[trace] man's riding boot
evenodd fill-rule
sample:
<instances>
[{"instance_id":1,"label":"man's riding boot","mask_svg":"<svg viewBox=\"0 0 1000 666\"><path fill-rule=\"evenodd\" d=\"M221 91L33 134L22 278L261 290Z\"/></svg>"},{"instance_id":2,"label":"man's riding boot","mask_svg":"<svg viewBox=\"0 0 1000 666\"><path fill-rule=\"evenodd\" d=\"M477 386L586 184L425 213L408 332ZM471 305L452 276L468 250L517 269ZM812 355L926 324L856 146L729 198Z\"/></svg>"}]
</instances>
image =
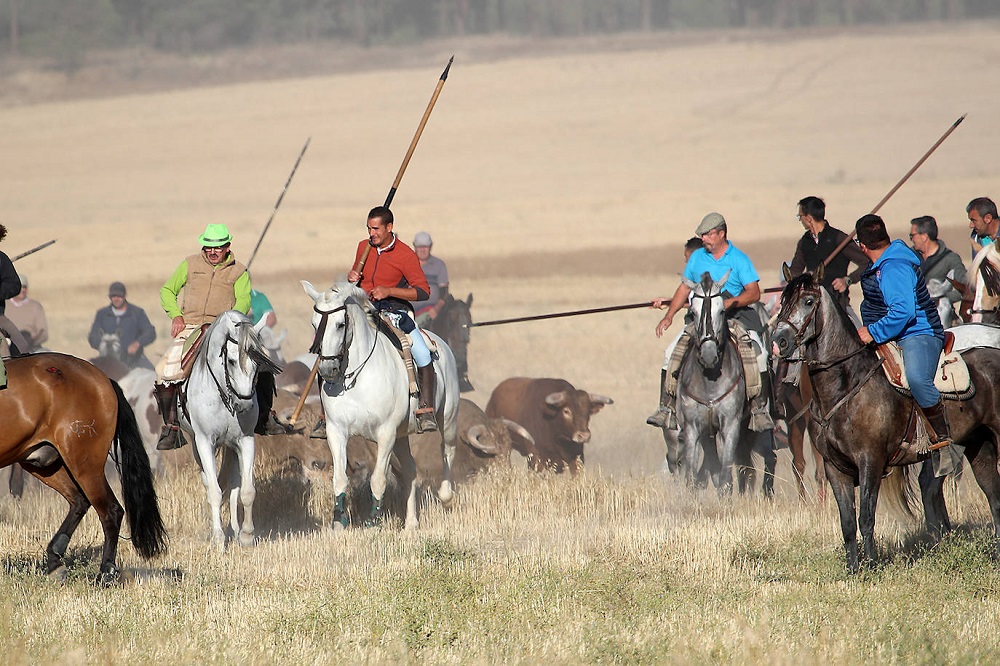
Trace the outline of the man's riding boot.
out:
<instances>
[{"instance_id":1,"label":"man's riding boot","mask_svg":"<svg viewBox=\"0 0 1000 666\"><path fill-rule=\"evenodd\" d=\"M647 418L646 423L652 426L660 428L677 429L676 416L674 410L674 397L668 392L667 370L663 369L661 373L660 398L659 405L656 411L652 415Z\"/></svg>"},{"instance_id":2,"label":"man's riding boot","mask_svg":"<svg viewBox=\"0 0 1000 666\"><path fill-rule=\"evenodd\" d=\"M175 382L170 384L154 384L155 395L164 423L156 448L161 451L171 450L182 447L185 442L179 431L177 419L177 394L178 386Z\"/></svg>"},{"instance_id":3,"label":"man's riding boot","mask_svg":"<svg viewBox=\"0 0 1000 666\"><path fill-rule=\"evenodd\" d=\"M928 435L931 443L930 448L931 451L937 450L952 444L952 437L943 401L939 400L934 406L920 409L927 420L929 427Z\"/></svg>"},{"instance_id":4,"label":"man's riding boot","mask_svg":"<svg viewBox=\"0 0 1000 666\"><path fill-rule=\"evenodd\" d=\"M753 398L751 402L751 411L749 427L751 431L760 432L774 429L775 425L770 413L771 393L770 378L769 373L761 373L761 390L757 397Z\"/></svg>"},{"instance_id":5,"label":"man's riding boot","mask_svg":"<svg viewBox=\"0 0 1000 666\"><path fill-rule=\"evenodd\" d=\"M2 359L0 359L0 390L7 389L7 378L6 369Z\"/></svg>"},{"instance_id":6,"label":"man's riding boot","mask_svg":"<svg viewBox=\"0 0 1000 666\"><path fill-rule=\"evenodd\" d=\"M433 403L435 395L435 375L433 364L429 364L423 367L418 367L417 371L419 388L419 406L415 413L416 419L417 433L423 433L437 431L438 427L436 422Z\"/></svg>"}]
</instances>

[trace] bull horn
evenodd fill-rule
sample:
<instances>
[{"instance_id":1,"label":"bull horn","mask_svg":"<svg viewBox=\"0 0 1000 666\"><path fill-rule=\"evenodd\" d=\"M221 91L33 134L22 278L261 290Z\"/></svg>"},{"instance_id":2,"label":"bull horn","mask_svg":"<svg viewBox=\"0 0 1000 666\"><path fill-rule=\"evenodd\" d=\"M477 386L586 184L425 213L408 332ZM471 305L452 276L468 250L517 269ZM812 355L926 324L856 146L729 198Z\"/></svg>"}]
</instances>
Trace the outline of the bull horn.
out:
<instances>
[{"instance_id":1,"label":"bull horn","mask_svg":"<svg viewBox=\"0 0 1000 666\"><path fill-rule=\"evenodd\" d=\"M614 404L614 402L612 398L598 394L593 393L589 393L589 398L592 403L607 404L607 405Z\"/></svg>"},{"instance_id":2,"label":"bull horn","mask_svg":"<svg viewBox=\"0 0 1000 666\"><path fill-rule=\"evenodd\" d=\"M467 440L470 446L486 454L495 455L497 451L495 446L486 444L480 440L487 432L485 427L481 424L476 424L469 428L466 435Z\"/></svg>"},{"instance_id":3,"label":"bull horn","mask_svg":"<svg viewBox=\"0 0 1000 666\"><path fill-rule=\"evenodd\" d=\"M521 425L509 419L503 418L503 421L507 428L528 442L533 448L535 445L535 441L529 432Z\"/></svg>"}]
</instances>

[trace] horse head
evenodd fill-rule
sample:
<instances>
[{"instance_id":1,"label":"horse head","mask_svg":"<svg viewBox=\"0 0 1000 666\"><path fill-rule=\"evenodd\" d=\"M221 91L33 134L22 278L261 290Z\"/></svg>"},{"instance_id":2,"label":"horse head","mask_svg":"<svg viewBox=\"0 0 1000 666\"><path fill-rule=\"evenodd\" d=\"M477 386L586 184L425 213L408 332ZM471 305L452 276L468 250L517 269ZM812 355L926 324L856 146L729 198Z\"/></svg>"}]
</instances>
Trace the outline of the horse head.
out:
<instances>
[{"instance_id":1,"label":"horse head","mask_svg":"<svg viewBox=\"0 0 1000 666\"><path fill-rule=\"evenodd\" d=\"M314 339L309 351L318 355L319 359L318 373L326 382L345 378L349 361L349 354L354 334L354 328L349 313L349 307L354 304L367 313L370 309L370 303L362 290L347 282L336 283L330 290L319 292L310 282L302 280L302 285L305 291L314 301L313 314L311 322L315 330Z\"/></svg>"},{"instance_id":2,"label":"horse head","mask_svg":"<svg viewBox=\"0 0 1000 666\"><path fill-rule=\"evenodd\" d=\"M429 327L431 331L439 335L448 345L454 353L459 374L461 392L475 390L468 379L468 365L467 356L472 320L470 308L473 300L471 292L466 300L456 299L450 294L446 297L444 306Z\"/></svg>"},{"instance_id":3,"label":"horse head","mask_svg":"<svg viewBox=\"0 0 1000 666\"><path fill-rule=\"evenodd\" d=\"M785 359L789 358L793 352L814 342L821 332L820 314L825 292L817 277L807 272L792 278L786 264L782 266L788 283L782 293L780 309L772 337L774 343L780 356ZM832 302L827 296L826 300Z\"/></svg>"},{"instance_id":4,"label":"horse head","mask_svg":"<svg viewBox=\"0 0 1000 666\"><path fill-rule=\"evenodd\" d=\"M275 333L274 329L266 325L266 319L263 318L253 327L257 334L263 347L271 358L278 364L283 365L286 363L282 350L282 344L287 337L288 332L285 328L279 333Z\"/></svg>"},{"instance_id":5,"label":"horse head","mask_svg":"<svg viewBox=\"0 0 1000 666\"><path fill-rule=\"evenodd\" d=\"M195 361L204 365L213 379L226 406L235 413L249 410L255 395L257 375L262 371L278 374L282 368L270 358L250 320L246 315L236 311L228 311L218 316L206 333L206 341L199 353L199 358Z\"/></svg>"},{"instance_id":6,"label":"horse head","mask_svg":"<svg viewBox=\"0 0 1000 666\"><path fill-rule=\"evenodd\" d=\"M931 298L935 301L937 310L941 323L944 328L949 328L956 323L957 316L953 305L949 297L953 289L952 284L947 278L943 279L930 279L926 281L927 290Z\"/></svg>"},{"instance_id":7,"label":"horse head","mask_svg":"<svg viewBox=\"0 0 1000 666\"><path fill-rule=\"evenodd\" d=\"M116 359L125 363L125 352L122 346L120 338L117 332L107 333L106 332L101 334L101 340L98 347L98 355L101 357L108 357Z\"/></svg>"},{"instance_id":8,"label":"horse head","mask_svg":"<svg viewBox=\"0 0 1000 666\"><path fill-rule=\"evenodd\" d=\"M693 318L692 330L690 334L695 345L698 359L702 366L709 369L718 368L722 360L724 347L729 336L722 289L728 279L730 270L718 281L714 281L708 272L704 272L698 284L684 278L684 283L692 290L690 307Z\"/></svg>"}]
</instances>

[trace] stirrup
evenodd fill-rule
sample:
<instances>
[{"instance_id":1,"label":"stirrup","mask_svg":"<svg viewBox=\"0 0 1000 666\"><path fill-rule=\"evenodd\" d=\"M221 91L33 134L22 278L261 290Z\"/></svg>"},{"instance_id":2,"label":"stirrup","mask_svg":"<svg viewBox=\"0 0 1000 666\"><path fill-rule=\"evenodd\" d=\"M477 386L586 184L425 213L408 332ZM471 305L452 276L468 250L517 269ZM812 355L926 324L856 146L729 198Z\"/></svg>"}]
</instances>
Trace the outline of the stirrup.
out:
<instances>
[{"instance_id":1,"label":"stirrup","mask_svg":"<svg viewBox=\"0 0 1000 666\"><path fill-rule=\"evenodd\" d=\"M953 442L951 438L942 438L940 441L931 443L928 448L929 451L937 451L946 447L950 446Z\"/></svg>"},{"instance_id":2,"label":"stirrup","mask_svg":"<svg viewBox=\"0 0 1000 666\"><path fill-rule=\"evenodd\" d=\"M665 428L671 430L677 430L679 427L676 418L676 414L675 410L669 407L661 405L654 414L650 415L646 421L647 424L658 428Z\"/></svg>"},{"instance_id":3,"label":"stirrup","mask_svg":"<svg viewBox=\"0 0 1000 666\"><path fill-rule=\"evenodd\" d=\"M416 421L416 430L417 434L420 434L437 431L438 429L433 408L423 408L427 410L422 412L419 408L415 413Z\"/></svg>"}]
</instances>

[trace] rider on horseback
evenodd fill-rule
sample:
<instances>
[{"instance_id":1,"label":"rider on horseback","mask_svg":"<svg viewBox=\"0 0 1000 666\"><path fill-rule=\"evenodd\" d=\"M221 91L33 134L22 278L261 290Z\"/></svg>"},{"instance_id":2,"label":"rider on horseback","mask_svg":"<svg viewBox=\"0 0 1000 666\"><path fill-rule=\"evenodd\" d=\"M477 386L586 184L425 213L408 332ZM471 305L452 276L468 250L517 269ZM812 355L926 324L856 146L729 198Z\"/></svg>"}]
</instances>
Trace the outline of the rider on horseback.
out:
<instances>
[{"instance_id":1,"label":"rider on horseback","mask_svg":"<svg viewBox=\"0 0 1000 666\"><path fill-rule=\"evenodd\" d=\"M29 348L19 330L4 314L6 300L12 298L21 292L21 282L10 258L0 250L0 336L6 335L10 340L12 348L11 355L20 355L27 352ZM7 385L6 370L0 357L0 389L5 389ZM4 225L0 223L0 243L7 236L7 230Z\"/></svg>"},{"instance_id":2,"label":"rider on horseback","mask_svg":"<svg viewBox=\"0 0 1000 666\"><path fill-rule=\"evenodd\" d=\"M431 354L413 317L411 301L420 302L428 299L430 289L417 255L393 233L394 216L386 206L377 206L369 212L367 219L368 240L360 241L356 253L354 267L363 266L360 271L355 267L348 274L348 280L362 289L368 296L376 310L389 319L395 327L407 334L411 342L411 355L416 366L419 389L418 408L415 412L418 433L437 431L434 411L435 377ZM320 418L309 435L313 438L326 439L326 420ZM367 261L367 269L360 262L367 246L376 252Z\"/></svg>"},{"instance_id":3,"label":"rider on horseback","mask_svg":"<svg viewBox=\"0 0 1000 666\"><path fill-rule=\"evenodd\" d=\"M760 300L759 277L749 257L728 241L726 221L721 214L714 212L705 216L695 232L703 241L703 248L694 251L686 263L683 277L696 284L707 271L715 281L729 274L723 295L730 322L738 322L753 342L753 351L742 349L756 357L760 382L759 392L751 400L750 428L757 432L774 429L774 424L769 412L770 384L768 362L768 352L763 343L764 324L757 309L752 306ZM688 345L689 335L681 335L669 367L661 372L660 404L656 412L647 419L647 423L656 427L677 429L675 410L675 376ZM682 281L671 299L663 298L654 299L652 307L661 308L669 302L668 311L656 327L657 338L671 325L675 315L687 302L691 289ZM758 378L747 373L748 394ZM741 336L739 343L743 349L751 342Z\"/></svg>"},{"instance_id":4,"label":"rider on horseback","mask_svg":"<svg viewBox=\"0 0 1000 666\"><path fill-rule=\"evenodd\" d=\"M168 316L172 317L171 332L173 340L156 367L157 381L154 387L164 424L157 446L157 450L170 450L183 446L185 440L180 436L177 416L177 396L179 384L186 378L187 370L182 365L188 339L205 324L209 324L225 311L234 309L245 314L250 310L251 283L246 267L236 260L230 249L232 237L224 224L208 224L205 231L199 238L202 252L186 257L160 290L161 304ZM277 421L271 409L274 395L273 374L260 373L257 392L259 411L258 423L255 432L259 434L284 434L289 431ZM183 288L184 294L182 301L178 302L178 296Z\"/></svg>"},{"instance_id":5,"label":"rider on horseback","mask_svg":"<svg viewBox=\"0 0 1000 666\"><path fill-rule=\"evenodd\" d=\"M144 353L144 349L156 340L156 331L142 308L129 302L126 297L127 292L124 284L118 280L110 284L108 294L110 305L97 310L88 338L89 345L96 350L101 350L102 339L109 335L116 335L124 357L120 359L130 368L142 368L153 370L153 366Z\"/></svg>"},{"instance_id":6,"label":"rider on horseback","mask_svg":"<svg viewBox=\"0 0 1000 666\"><path fill-rule=\"evenodd\" d=\"M951 434L944 406L934 380L944 340L944 333L935 305L930 296L919 268L921 259L900 240L891 241L881 217L869 213L856 222L857 242L872 264L862 273L861 282L864 299L860 308L864 326L857 331L863 343L897 341L902 352L907 380L914 400L925 417L932 431L928 433L932 451L951 444Z\"/></svg>"}]
</instances>

